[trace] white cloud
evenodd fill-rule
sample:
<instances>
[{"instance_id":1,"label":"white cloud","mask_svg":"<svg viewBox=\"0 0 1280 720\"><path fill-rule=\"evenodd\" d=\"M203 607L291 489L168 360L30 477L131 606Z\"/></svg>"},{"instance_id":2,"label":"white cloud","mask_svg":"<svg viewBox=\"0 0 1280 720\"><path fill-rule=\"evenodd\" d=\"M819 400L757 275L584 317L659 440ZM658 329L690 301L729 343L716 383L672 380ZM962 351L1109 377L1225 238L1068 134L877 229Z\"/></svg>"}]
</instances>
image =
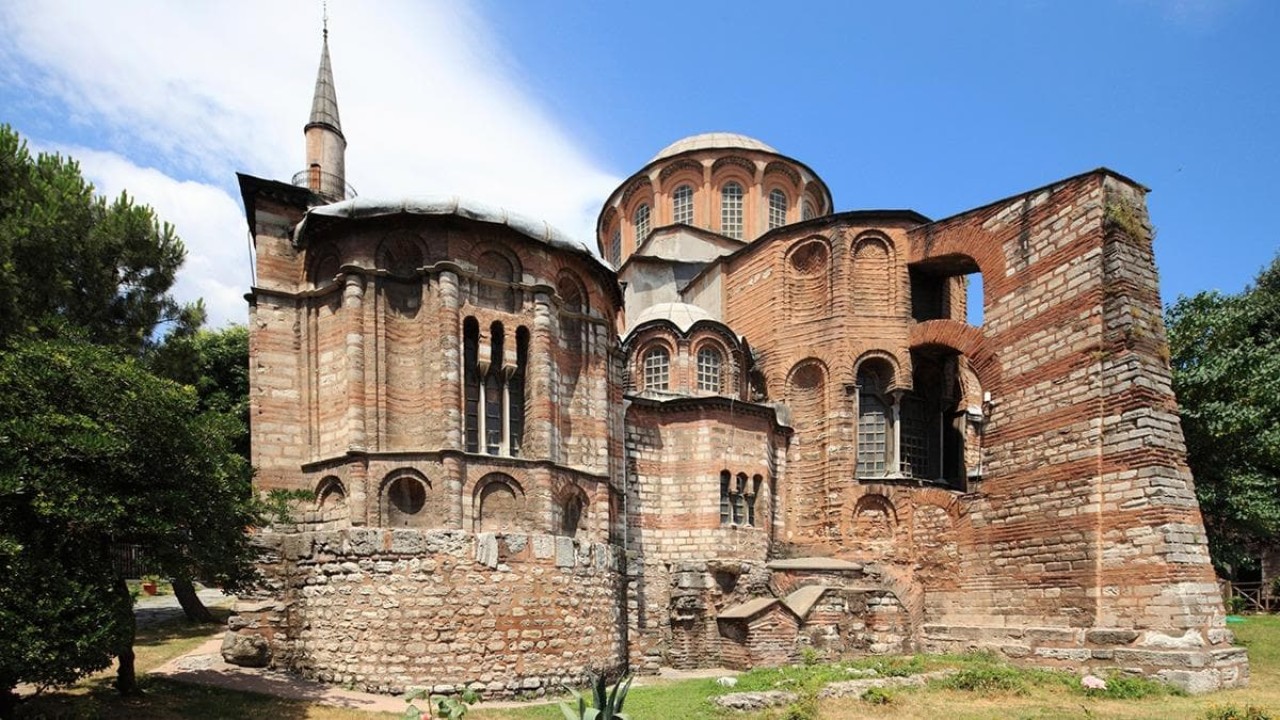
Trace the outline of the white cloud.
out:
<instances>
[{"instance_id":1,"label":"white cloud","mask_svg":"<svg viewBox=\"0 0 1280 720\"><path fill-rule=\"evenodd\" d=\"M177 226L190 252L178 289L181 300L203 295L214 319L242 319L248 280L245 228L234 186L234 170L286 181L303 165L303 138L320 50L318 6L312 1L176 3L126 1L106 3L20 0L0 4L0 64L35 69L22 75L9 71L0 78L43 103L55 101L68 108L67 124L80 147L68 148L104 192L125 188ZM548 220L593 247L594 213L618 179L597 167L523 90L483 19L467 2L332 3L330 45L344 133L348 139L347 179L363 195L461 194Z\"/></svg>"}]
</instances>

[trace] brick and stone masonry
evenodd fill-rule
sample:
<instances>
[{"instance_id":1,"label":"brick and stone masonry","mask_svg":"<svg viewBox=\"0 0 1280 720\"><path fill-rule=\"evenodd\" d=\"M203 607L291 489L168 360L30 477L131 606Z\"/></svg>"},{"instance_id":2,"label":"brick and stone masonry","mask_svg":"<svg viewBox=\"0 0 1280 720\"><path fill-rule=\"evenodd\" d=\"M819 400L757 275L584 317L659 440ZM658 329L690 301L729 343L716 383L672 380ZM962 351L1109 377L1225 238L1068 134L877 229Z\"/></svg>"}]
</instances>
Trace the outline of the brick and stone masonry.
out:
<instances>
[{"instance_id":1,"label":"brick and stone masonry","mask_svg":"<svg viewBox=\"0 0 1280 720\"><path fill-rule=\"evenodd\" d=\"M718 132L673 143L618 187L599 214L598 256L538 220L454 197L378 200L347 197L340 134L326 47L308 148L323 147L300 186L240 176L258 269L250 300L251 433L257 487L312 491L291 525L258 531L266 584L237 607L230 644L265 650L265 661L321 680L389 692L422 685L447 693L469 685L490 697L537 694L595 673L786 663L810 651L830 659L888 652L992 650L1018 662L1078 670L1135 669L1197 692L1247 683L1247 659L1226 630L1172 393L1144 187L1110 170L1095 170L937 221L903 210L838 212L816 172L755 139Z\"/></svg>"}]
</instances>

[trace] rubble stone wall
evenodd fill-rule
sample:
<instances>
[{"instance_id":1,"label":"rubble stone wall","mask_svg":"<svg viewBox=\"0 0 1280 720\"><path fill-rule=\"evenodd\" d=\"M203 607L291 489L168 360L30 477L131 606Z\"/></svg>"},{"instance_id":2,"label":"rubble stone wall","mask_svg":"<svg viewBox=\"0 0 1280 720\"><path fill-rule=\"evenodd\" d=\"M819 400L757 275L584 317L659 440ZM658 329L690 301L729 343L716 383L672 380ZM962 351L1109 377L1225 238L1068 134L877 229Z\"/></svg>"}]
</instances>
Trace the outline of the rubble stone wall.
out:
<instances>
[{"instance_id":1,"label":"rubble stone wall","mask_svg":"<svg viewBox=\"0 0 1280 720\"><path fill-rule=\"evenodd\" d=\"M351 528L346 530L265 535L259 539L269 552L264 569L275 582L272 595L244 600L231 623L232 632L267 636L272 648L273 664L325 682L355 686L368 691L400 693L407 687L432 686L435 692L453 692L470 685L487 698L538 695L559 690L561 683L581 683L586 673L616 672L625 664L620 555L616 546L575 542L572 538L535 534L497 534L439 530Z\"/></svg>"}]
</instances>

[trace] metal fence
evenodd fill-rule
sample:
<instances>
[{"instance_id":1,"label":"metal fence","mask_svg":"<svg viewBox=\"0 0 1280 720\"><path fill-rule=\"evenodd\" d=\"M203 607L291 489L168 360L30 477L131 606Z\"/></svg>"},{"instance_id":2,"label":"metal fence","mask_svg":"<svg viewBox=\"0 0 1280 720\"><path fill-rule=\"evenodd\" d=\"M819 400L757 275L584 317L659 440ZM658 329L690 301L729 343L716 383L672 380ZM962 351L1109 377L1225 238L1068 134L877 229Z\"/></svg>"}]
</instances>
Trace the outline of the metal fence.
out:
<instances>
[{"instance_id":1,"label":"metal fence","mask_svg":"<svg viewBox=\"0 0 1280 720\"><path fill-rule=\"evenodd\" d=\"M110 549L114 568L127 579L139 579L148 573L148 566L141 546L133 544L119 543L113 543Z\"/></svg>"}]
</instances>

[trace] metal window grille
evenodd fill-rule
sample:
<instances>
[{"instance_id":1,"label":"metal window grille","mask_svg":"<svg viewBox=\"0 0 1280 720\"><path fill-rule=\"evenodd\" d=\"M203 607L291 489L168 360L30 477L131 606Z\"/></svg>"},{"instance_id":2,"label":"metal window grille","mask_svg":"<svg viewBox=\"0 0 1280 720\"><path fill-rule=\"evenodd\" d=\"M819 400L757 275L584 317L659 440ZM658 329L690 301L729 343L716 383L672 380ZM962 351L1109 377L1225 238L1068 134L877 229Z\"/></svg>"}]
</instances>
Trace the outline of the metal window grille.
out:
<instances>
[{"instance_id":1,"label":"metal window grille","mask_svg":"<svg viewBox=\"0 0 1280 720\"><path fill-rule=\"evenodd\" d=\"M648 204L642 204L636 208L633 217L633 224L635 232L635 247L638 248L648 235L650 230L650 208Z\"/></svg>"},{"instance_id":2,"label":"metal window grille","mask_svg":"<svg viewBox=\"0 0 1280 720\"><path fill-rule=\"evenodd\" d=\"M743 234L743 187L736 182L731 182L723 186L721 193L721 234L740 240Z\"/></svg>"},{"instance_id":3,"label":"metal window grille","mask_svg":"<svg viewBox=\"0 0 1280 720\"><path fill-rule=\"evenodd\" d=\"M647 353L644 357L644 390L667 390L669 386L669 354L665 348L655 348Z\"/></svg>"},{"instance_id":4,"label":"metal window grille","mask_svg":"<svg viewBox=\"0 0 1280 720\"><path fill-rule=\"evenodd\" d=\"M768 225L769 229L780 227L786 224L786 215L788 208L788 201L784 192L778 188L770 192L769 201L769 208Z\"/></svg>"},{"instance_id":5,"label":"metal window grille","mask_svg":"<svg viewBox=\"0 0 1280 720\"><path fill-rule=\"evenodd\" d=\"M722 357L719 351L713 348L705 347L698 351L697 360L697 386L699 390L718 393L722 391Z\"/></svg>"},{"instance_id":6,"label":"metal window grille","mask_svg":"<svg viewBox=\"0 0 1280 720\"><path fill-rule=\"evenodd\" d=\"M689 185L681 185L674 192L672 197L673 217L673 223L692 225L694 221L693 194L693 188Z\"/></svg>"}]
</instances>

